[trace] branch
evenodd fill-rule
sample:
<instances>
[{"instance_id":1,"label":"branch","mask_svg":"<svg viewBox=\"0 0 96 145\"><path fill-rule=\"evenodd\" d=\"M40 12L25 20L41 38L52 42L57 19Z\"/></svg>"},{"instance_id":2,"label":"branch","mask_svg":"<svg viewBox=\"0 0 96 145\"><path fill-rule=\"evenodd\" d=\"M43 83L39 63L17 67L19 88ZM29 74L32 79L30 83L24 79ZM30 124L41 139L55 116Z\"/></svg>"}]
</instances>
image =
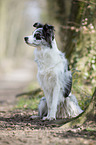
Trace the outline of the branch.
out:
<instances>
[{"instance_id":1,"label":"branch","mask_svg":"<svg viewBox=\"0 0 96 145\"><path fill-rule=\"evenodd\" d=\"M43 89L40 88L36 89L32 91L21 93L16 95L16 97L25 96L23 95L31 96L29 95L33 96L37 95L39 93L43 91L41 90Z\"/></svg>"}]
</instances>

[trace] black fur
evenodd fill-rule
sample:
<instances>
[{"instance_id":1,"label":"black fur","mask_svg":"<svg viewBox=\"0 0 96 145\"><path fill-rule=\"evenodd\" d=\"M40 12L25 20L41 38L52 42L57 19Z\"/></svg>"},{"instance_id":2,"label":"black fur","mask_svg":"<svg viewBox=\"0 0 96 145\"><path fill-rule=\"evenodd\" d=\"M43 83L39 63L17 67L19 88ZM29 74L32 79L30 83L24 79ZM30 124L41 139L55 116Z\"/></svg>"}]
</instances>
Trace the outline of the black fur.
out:
<instances>
[{"instance_id":1,"label":"black fur","mask_svg":"<svg viewBox=\"0 0 96 145\"><path fill-rule=\"evenodd\" d=\"M43 36L45 37L46 43L47 41L51 49L52 47L52 41L54 38L54 26L53 26L46 24L43 26Z\"/></svg>"},{"instance_id":2,"label":"black fur","mask_svg":"<svg viewBox=\"0 0 96 145\"><path fill-rule=\"evenodd\" d=\"M41 37L40 33L37 33L33 36L36 37L37 40L41 40L42 37Z\"/></svg>"},{"instance_id":3,"label":"black fur","mask_svg":"<svg viewBox=\"0 0 96 145\"><path fill-rule=\"evenodd\" d=\"M44 25L40 23L39 24L38 22L34 24L33 27L40 28L42 28Z\"/></svg>"},{"instance_id":4,"label":"black fur","mask_svg":"<svg viewBox=\"0 0 96 145\"><path fill-rule=\"evenodd\" d=\"M52 48L52 41L54 38L54 26L46 24L44 25L40 23L38 23L38 22L33 25L33 26L37 28L38 30L38 28L42 28L42 35L43 37L41 38L45 39L48 44L49 47ZM36 36L39 41L40 39L40 38L38 34L36 35L38 36Z\"/></svg>"},{"instance_id":5,"label":"black fur","mask_svg":"<svg viewBox=\"0 0 96 145\"><path fill-rule=\"evenodd\" d=\"M70 76L70 80L66 86L65 91L63 94L63 95L65 98L68 97L71 91L72 85L72 76ZM70 68L68 64L68 71L70 71Z\"/></svg>"},{"instance_id":6,"label":"black fur","mask_svg":"<svg viewBox=\"0 0 96 145\"><path fill-rule=\"evenodd\" d=\"M66 84L65 93L64 91L63 95L65 98L68 97L71 91L72 85L72 77L70 75L70 82L68 82L67 86Z\"/></svg>"}]
</instances>

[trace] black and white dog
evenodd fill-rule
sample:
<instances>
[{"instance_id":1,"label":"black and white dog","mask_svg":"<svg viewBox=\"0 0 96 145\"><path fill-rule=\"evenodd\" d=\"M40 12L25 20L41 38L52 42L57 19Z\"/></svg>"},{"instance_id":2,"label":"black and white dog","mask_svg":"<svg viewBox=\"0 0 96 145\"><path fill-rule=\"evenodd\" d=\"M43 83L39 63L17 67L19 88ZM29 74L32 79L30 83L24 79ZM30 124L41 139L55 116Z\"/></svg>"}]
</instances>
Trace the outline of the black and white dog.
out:
<instances>
[{"instance_id":1,"label":"black and white dog","mask_svg":"<svg viewBox=\"0 0 96 145\"><path fill-rule=\"evenodd\" d=\"M32 35L27 37L24 37L25 41L28 45L34 46L36 47L35 52L35 60L38 66L38 73L37 77L40 84L44 92L45 96L46 97L41 98L41 100L39 104L39 114L41 118L43 118L44 121L45 119L52 120L57 118L57 113L58 109L57 109L61 102L62 104L63 102L63 117L73 117L78 115L83 112L82 111L78 104L77 100L75 96L71 94L72 78L71 71L69 71L68 67L68 63L66 59L64 54L58 50L54 36L54 27L50 25L46 24L44 25L40 23L36 23L32 26L36 27L36 28Z\"/></svg>"}]
</instances>

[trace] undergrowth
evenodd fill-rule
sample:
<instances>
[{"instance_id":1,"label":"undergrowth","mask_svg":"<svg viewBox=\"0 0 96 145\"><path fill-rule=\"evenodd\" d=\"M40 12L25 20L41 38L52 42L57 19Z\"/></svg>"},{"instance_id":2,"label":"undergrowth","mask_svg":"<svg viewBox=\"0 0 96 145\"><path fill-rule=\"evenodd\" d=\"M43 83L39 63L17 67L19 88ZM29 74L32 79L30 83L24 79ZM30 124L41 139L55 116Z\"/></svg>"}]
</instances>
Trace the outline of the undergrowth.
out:
<instances>
[{"instance_id":1,"label":"undergrowth","mask_svg":"<svg viewBox=\"0 0 96 145\"><path fill-rule=\"evenodd\" d=\"M16 106L16 108L23 109L28 109L37 110L40 99L39 97L29 99L29 98L20 97Z\"/></svg>"}]
</instances>

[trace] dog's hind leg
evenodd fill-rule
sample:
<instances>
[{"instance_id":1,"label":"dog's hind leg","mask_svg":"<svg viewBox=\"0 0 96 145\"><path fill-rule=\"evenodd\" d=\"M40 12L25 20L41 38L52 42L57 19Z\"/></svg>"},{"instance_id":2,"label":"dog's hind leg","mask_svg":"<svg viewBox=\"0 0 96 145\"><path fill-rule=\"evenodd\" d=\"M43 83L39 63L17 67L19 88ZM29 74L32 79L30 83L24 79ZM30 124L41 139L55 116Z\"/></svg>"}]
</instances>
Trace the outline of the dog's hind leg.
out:
<instances>
[{"instance_id":1,"label":"dog's hind leg","mask_svg":"<svg viewBox=\"0 0 96 145\"><path fill-rule=\"evenodd\" d=\"M40 117L41 118L45 116L47 116L48 112L47 104L46 99L45 97L42 97L38 106L38 114Z\"/></svg>"}]
</instances>

